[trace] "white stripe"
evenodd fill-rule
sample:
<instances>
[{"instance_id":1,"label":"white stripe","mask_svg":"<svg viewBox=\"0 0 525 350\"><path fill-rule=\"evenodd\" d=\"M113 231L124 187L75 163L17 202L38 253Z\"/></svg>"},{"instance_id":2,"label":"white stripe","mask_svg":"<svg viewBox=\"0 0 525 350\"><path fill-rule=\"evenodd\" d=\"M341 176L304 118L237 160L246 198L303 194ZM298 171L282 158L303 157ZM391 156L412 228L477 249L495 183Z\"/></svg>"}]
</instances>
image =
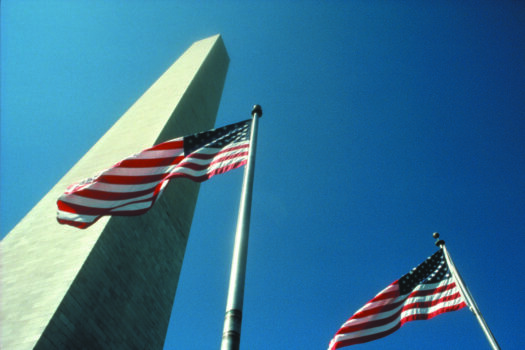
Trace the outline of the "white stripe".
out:
<instances>
[{"instance_id":1,"label":"white stripe","mask_svg":"<svg viewBox=\"0 0 525 350\"><path fill-rule=\"evenodd\" d=\"M100 175L127 176L133 177L136 176L145 176L172 173L177 166L182 163L158 167L140 167L136 168L128 167L117 167L108 169ZM205 165L210 163L217 158L217 157L209 159L200 159L189 156L182 161L185 163L194 163L200 165ZM221 158L236 155L247 151L244 149L223 152L222 151L218 157ZM201 151L192 154L212 154L219 153L215 150L204 149L201 153Z\"/></svg>"},{"instance_id":2,"label":"white stripe","mask_svg":"<svg viewBox=\"0 0 525 350\"><path fill-rule=\"evenodd\" d=\"M372 321L388 318L397 312L406 305L418 302L433 301L456 293L460 290L456 287L452 289L444 292L427 296L410 297L396 308L388 311L359 318L352 318L345 322L341 328L345 327L354 326ZM417 313L431 313L449 302L442 302L435 307L423 308L417 308L421 310L433 310L431 311ZM443 282L431 285L436 287L444 284L445 286L447 281L453 283L453 279L448 279ZM388 299L393 304L406 297L406 295L395 299ZM454 299L451 303L451 305L455 305L461 303L462 300ZM402 311L402 316L406 313L410 315L410 311ZM378 303L374 304L377 308ZM421 289L429 289L424 287ZM359 313L357 311L354 315Z\"/></svg>"},{"instance_id":3,"label":"white stripe","mask_svg":"<svg viewBox=\"0 0 525 350\"><path fill-rule=\"evenodd\" d=\"M66 212L64 211L58 210L58 218L70 221L77 222L85 222L87 223L92 222L99 216L84 215Z\"/></svg>"},{"instance_id":4,"label":"white stripe","mask_svg":"<svg viewBox=\"0 0 525 350\"><path fill-rule=\"evenodd\" d=\"M359 331L342 334L337 334L334 338L334 342L338 342L340 341L359 338L387 331L394 327L404 318L411 315L422 314L429 314L434 312L440 309L460 304L462 302L463 302L462 298L458 298L451 301L444 302L432 307L423 309L419 308L403 311L400 316L395 319L389 323L378 327L365 329ZM380 319L384 318L382 314L380 314L381 317L376 319ZM405 304L403 304L399 307L401 307Z\"/></svg>"},{"instance_id":5,"label":"white stripe","mask_svg":"<svg viewBox=\"0 0 525 350\"><path fill-rule=\"evenodd\" d=\"M366 329L354 332L347 333L341 334L337 334L334 338L336 342L344 340L353 339L362 337L386 331L396 326L400 322L400 318L399 316L389 323L379 327L371 328Z\"/></svg>"},{"instance_id":6,"label":"white stripe","mask_svg":"<svg viewBox=\"0 0 525 350\"><path fill-rule=\"evenodd\" d=\"M158 150L150 151L144 151L135 155L126 158L120 162L114 165L114 166L102 171L99 175L107 175L136 176L140 176L143 172L143 175L155 174L162 173L162 170L158 171L152 170L154 171L148 169L162 169L167 167L140 167L136 168L128 167L121 167L117 165L118 164L128 160L158 159L170 158L174 159L179 156L183 156L183 151L185 151L181 148L179 149Z\"/></svg>"},{"instance_id":7,"label":"white stripe","mask_svg":"<svg viewBox=\"0 0 525 350\"><path fill-rule=\"evenodd\" d=\"M412 315L423 314L431 314L437 311L437 310L461 304L464 300L461 296L457 296L459 297L448 301L444 301L433 306L425 308L417 307L419 308L412 308L405 310L401 313L401 317L402 319Z\"/></svg>"},{"instance_id":8,"label":"white stripe","mask_svg":"<svg viewBox=\"0 0 525 350\"><path fill-rule=\"evenodd\" d=\"M202 148L194 150L193 152L188 155L186 155L186 157L190 156L194 154L204 154L208 155L217 153L223 150L235 146L233 145L237 145L237 143L233 144L230 144L225 147L226 148L207 147Z\"/></svg>"},{"instance_id":9,"label":"white stripe","mask_svg":"<svg viewBox=\"0 0 525 350\"><path fill-rule=\"evenodd\" d=\"M60 200L66 203L75 204L95 208L112 208L126 204L130 202L147 199L151 199L153 197L153 193L128 199L115 201L89 198L76 195L72 193L60 197ZM248 157L239 157L216 163L202 170L197 170L181 167L182 163L176 166L171 166L169 173L174 174L185 174L196 177L208 174L217 169L240 163ZM124 193L129 192L126 190L141 189L149 189L154 187L159 183L157 182L140 185L121 185L105 184L100 182L96 182L85 187L85 188L103 190L110 192ZM143 168L146 169L156 169L154 168ZM208 161L210 162L214 159Z\"/></svg>"},{"instance_id":10,"label":"white stripe","mask_svg":"<svg viewBox=\"0 0 525 350\"><path fill-rule=\"evenodd\" d=\"M446 278L448 279L443 279L443 280L437 283L429 284L420 284L416 286L413 290L414 291L419 291L430 290L445 286L453 282L452 278Z\"/></svg>"},{"instance_id":11,"label":"white stripe","mask_svg":"<svg viewBox=\"0 0 525 350\"><path fill-rule=\"evenodd\" d=\"M151 189L158 185L159 181L151 182L151 183L131 185L125 184L111 184L100 182L96 182L92 184L84 187L91 190L96 190L100 191L120 193L135 192Z\"/></svg>"},{"instance_id":12,"label":"white stripe","mask_svg":"<svg viewBox=\"0 0 525 350\"><path fill-rule=\"evenodd\" d=\"M393 298L389 298L376 301L371 301L366 304L357 311L354 314L354 315L364 311L384 305L388 304L393 303L404 298L403 296L399 296L401 297ZM395 292L399 289L398 284L391 284L383 290L376 295L372 300L373 300L383 294Z\"/></svg>"},{"instance_id":13,"label":"white stripe","mask_svg":"<svg viewBox=\"0 0 525 350\"><path fill-rule=\"evenodd\" d=\"M99 216L77 214L64 211L58 210L58 218L69 221L76 222L90 223L96 220ZM111 210L111 213L122 213L128 211L132 211L150 208L152 201L136 203L134 203L126 206Z\"/></svg>"},{"instance_id":14,"label":"white stripe","mask_svg":"<svg viewBox=\"0 0 525 350\"><path fill-rule=\"evenodd\" d=\"M211 173L215 170L240 163L247 158L236 158L229 160L214 164L211 166L201 170L196 170L179 166L171 174L185 174L190 176L197 177Z\"/></svg>"},{"instance_id":15,"label":"white stripe","mask_svg":"<svg viewBox=\"0 0 525 350\"><path fill-rule=\"evenodd\" d=\"M224 152L218 153L215 157L208 159L202 159L193 157L193 155L199 154L203 154L201 152L195 153L194 153L190 156L186 157L180 164L187 163L194 163L200 165L205 165L217 160L217 159L226 158L239 155L240 154L245 153L248 151L248 147L246 147L241 149ZM243 157L247 158L248 154L241 157Z\"/></svg>"},{"instance_id":16,"label":"white stripe","mask_svg":"<svg viewBox=\"0 0 525 350\"><path fill-rule=\"evenodd\" d=\"M126 159L151 159L170 158L174 158L183 154L184 149L182 148L175 148L177 149L155 150L147 150L137 154Z\"/></svg>"},{"instance_id":17,"label":"white stripe","mask_svg":"<svg viewBox=\"0 0 525 350\"><path fill-rule=\"evenodd\" d=\"M157 175L162 174L169 173L171 169L172 169L177 165L167 165L169 166L153 167L139 167L135 168L129 167L117 167L108 169L100 175L122 176L126 176L130 177L141 176Z\"/></svg>"},{"instance_id":18,"label":"white stripe","mask_svg":"<svg viewBox=\"0 0 525 350\"><path fill-rule=\"evenodd\" d=\"M146 201L148 202L133 203L126 206L121 207L114 209L111 210L111 213L119 213L128 211L132 211L146 209L150 207L152 203L152 201Z\"/></svg>"},{"instance_id":19,"label":"white stripe","mask_svg":"<svg viewBox=\"0 0 525 350\"><path fill-rule=\"evenodd\" d=\"M351 319L344 323L342 327L341 328L345 327L354 326L361 324L363 324L374 320L378 320L390 317L391 316L400 310L404 305L405 304L400 304L398 307L389 311L384 312L360 318L357 318Z\"/></svg>"},{"instance_id":20,"label":"white stripe","mask_svg":"<svg viewBox=\"0 0 525 350\"><path fill-rule=\"evenodd\" d=\"M190 159L187 161L182 162L177 165L177 167L184 168L186 164L194 164L202 166L206 166L211 169L213 169L224 166L222 164L229 164L239 162L243 160L247 159L247 155L243 155L235 156L237 154L231 154L236 157L230 157L226 159L222 159L223 157L218 156L214 158L206 160L196 159ZM216 164L211 164L214 163Z\"/></svg>"},{"instance_id":21,"label":"white stripe","mask_svg":"<svg viewBox=\"0 0 525 350\"><path fill-rule=\"evenodd\" d=\"M426 296L416 296L407 298L407 299L404 303L404 304L408 304L422 302L433 301L439 299L443 297L449 296L459 292L459 289L456 285L455 287L449 290L443 291L437 294L434 294ZM451 284L455 282L451 279L448 280L450 284Z\"/></svg>"},{"instance_id":22,"label":"white stripe","mask_svg":"<svg viewBox=\"0 0 525 350\"><path fill-rule=\"evenodd\" d=\"M212 154L216 153L237 147L244 146L249 146L249 140L245 141L235 142L225 145L225 146L221 148L213 147L202 147L204 148L197 149L188 155L189 156L192 154L200 153L201 154Z\"/></svg>"},{"instance_id":23,"label":"white stripe","mask_svg":"<svg viewBox=\"0 0 525 350\"><path fill-rule=\"evenodd\" d=\"M75 204L87 207L104 209L113 208L123 205L127 205L128 203L142 200L153 199L153 193L146 195L123 200L114 201L108 200L102 200L83 197L73 194L65 196L60 196L59 200L65 203Z\"/></svg>"}]
</instances>

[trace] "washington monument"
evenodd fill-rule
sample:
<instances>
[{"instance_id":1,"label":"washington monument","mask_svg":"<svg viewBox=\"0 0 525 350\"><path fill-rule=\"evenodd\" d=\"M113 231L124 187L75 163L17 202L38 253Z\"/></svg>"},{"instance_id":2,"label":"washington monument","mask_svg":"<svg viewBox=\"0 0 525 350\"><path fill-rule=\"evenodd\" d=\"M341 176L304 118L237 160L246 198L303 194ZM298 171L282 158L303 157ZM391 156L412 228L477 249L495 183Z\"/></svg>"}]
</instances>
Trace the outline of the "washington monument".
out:
<instances>
[{"instance_id":1,"label":"washington monument","mask_svg":"<svg viewBox=\"0 0 525 350\"><path fill-rule=\"evenodd\" d=\"M229 58L221 37L217 35L194 43L120 118L11 231L0 244L1 274L0 349L162 349L172 308L200 185L183 178L170 184L150 211L144 215L131 217L104 217L87 229L82 230L59 224L56 219L56 200L69 185L93 174L133 153L169 139L213 128L218 110L229 62Z\"/></svg>"}]
</instances>

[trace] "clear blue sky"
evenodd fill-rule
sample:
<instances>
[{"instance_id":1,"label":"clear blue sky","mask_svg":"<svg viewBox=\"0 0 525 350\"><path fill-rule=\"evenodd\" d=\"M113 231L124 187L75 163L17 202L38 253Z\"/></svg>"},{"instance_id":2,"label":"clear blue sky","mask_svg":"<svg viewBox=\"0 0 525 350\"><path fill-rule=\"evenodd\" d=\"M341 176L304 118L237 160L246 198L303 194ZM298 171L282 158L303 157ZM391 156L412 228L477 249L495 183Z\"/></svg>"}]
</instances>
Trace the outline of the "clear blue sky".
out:
<instances>
[{"instance_id":1,"label":"clear blue sky","mask_svg":"<svg viewBox=\"0 0 525 350\"><path fill-rule=\"evenodd\" d=\"M1 5L1 237L5 235L161 74L195 41L221 32L231 60L216 125L223 125L248 118L253 104L261 104L265 113L260 123L242 334L242 349L324 349L341 324L374 295L435 251L431 234L439 230L503 350L525 348L523 291L525 293L523 245L525 222L525 2L516 0L484 1L209 1L197 4L192 1L5 1ZM220 344L242 172L237 170L202 184L166 342L166 349L217 349ZM387 338L353 347L357 349L489 349L474 316L465 309L427 321L411 322Z\"/></svg>"}]
</instances>

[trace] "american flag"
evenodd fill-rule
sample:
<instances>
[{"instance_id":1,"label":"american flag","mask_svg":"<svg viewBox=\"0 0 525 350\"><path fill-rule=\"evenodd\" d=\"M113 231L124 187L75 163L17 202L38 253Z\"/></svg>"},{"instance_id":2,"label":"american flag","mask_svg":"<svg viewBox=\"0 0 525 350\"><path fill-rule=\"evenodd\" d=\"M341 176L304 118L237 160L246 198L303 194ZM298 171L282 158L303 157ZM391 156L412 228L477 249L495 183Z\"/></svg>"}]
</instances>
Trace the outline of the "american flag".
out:
<instances>
[{"instance_id":1,"label":"american flag","mask_svg":"<svg viewBox=\"0 0 525 350\"><path fill-rule=\"evenodd\" d=\"M148 212L171 178L182 177L198 182L204 181L217 174L221 174L246 164L249 150L251 119L238 123L196 134L178 138L159 144L127 158L94 176L69 186L63 195L57 201L58 210L57 219L59 223L84 228L88 227L105 215L139 215Z\"/></svg>"},{"instance_id":2,"label":"american flag","mask_svg":"<svg viewBox=\"0 0 525 350\"><path fill-rule=\"evenodd\" d=\"M384 337L396 331L406 322L417 320L426 320L442 313L458 310L466 306L465 300L461 294L455 281L448 268L442 248L418 266L398 280L392 283L361 308L347 321L341 327L330 342L329 350L335 350L346 346L368 342Z\"/></svg>"}]
</instances>

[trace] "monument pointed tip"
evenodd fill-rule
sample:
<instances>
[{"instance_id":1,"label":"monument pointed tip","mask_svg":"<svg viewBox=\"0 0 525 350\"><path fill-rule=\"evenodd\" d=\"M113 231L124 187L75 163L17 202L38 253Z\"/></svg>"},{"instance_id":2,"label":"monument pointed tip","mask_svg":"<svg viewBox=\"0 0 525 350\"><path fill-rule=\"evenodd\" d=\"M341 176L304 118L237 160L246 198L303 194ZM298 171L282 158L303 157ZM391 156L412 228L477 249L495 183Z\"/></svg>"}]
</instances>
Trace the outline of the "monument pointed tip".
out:
<instances>
[{"instance_id":1,"label":"monument pointed tip","mask_svg":"<svg viewBox=\"0 0 525 350\"><path fill-rule=\"evenodd\" d=\"M190 49L186 50L188 51L192 48L198 48L197 51L207 51L218 48L224 52L227 60L229 63L229 58L227 54L224 42L220 33L216 34L193 42L193 43Z\"/></svg>"},{"instance_id":2,"label":"monument pointed tip","mask_svg":"<svg viewBox=\"0 0 525 350\"><path fill-rule=\"evenodd\" d=\"M216 41L220 39L222 39L222 35L219 33L212 35L207 37L200 40L198 41L204 41L208 40L212 41Z\"/></svg>"},{"instance_id":3,"label":"monument pointed tip","mask_svg":"<svg viewBox=\"0 0 525 350\"><path fill-rule=\"evenodd\" d=\"M194 42L193 45L198 45L213 46L217 44L222 43L223 46L224 44L224 42L220 33L219 33L203 38Z\"/></svg>"}]
</instances>

